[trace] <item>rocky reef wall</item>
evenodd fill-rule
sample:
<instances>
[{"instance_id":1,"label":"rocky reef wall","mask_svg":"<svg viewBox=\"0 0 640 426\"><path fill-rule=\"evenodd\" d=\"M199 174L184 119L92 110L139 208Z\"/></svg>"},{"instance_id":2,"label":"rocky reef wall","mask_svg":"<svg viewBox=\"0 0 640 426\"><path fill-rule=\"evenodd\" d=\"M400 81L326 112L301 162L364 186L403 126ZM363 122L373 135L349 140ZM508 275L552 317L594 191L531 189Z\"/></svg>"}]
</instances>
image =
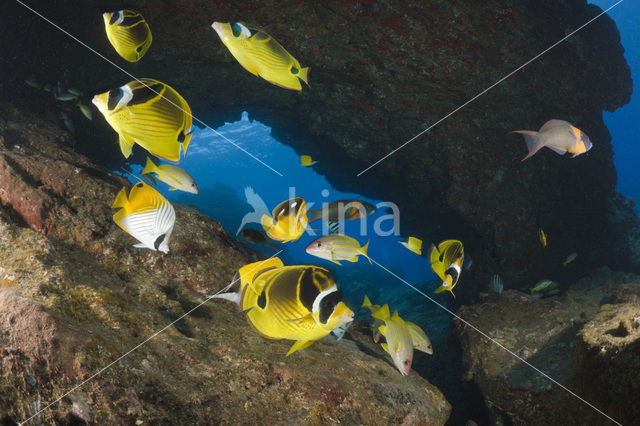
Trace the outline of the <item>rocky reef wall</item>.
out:
<instances>
[{"instance_id":1,"label":"rocky reef wall","mask_svg":"<svg viewBox=\"0 0 640 426\"><path fill-rule=\"evenodd\" d=\"M501 295L490 295L476 305L463 307L456 313L511 351L575 393L577 398L494 343L489 341L457 319L453 320L453 334L461 344L463 353L464 377L478 386L491 413L493 424L609 424L607 418L578 398L583 398L620 424L634 424L640 416L637 403L637 389L640 370L640 277L602 268L589 277L580 280L561 296L541 300L511 289Z\"/></svg>"},{"instance_id":2,"label":"rocky reef wall","mask_svg":"<svg viewBox=\"0 0 640 426\"><path fill-rule=\"evenodd\" d=\"M191 103L194 114L213 126L238 117L243 110L273 127L274 135L301 153L312 153L321 162L316 166L336 187L396 201L402 209L402 231L433 241L453 237L463 240L479 266L461 290L473 291L493 273L502 273L509 288L527 284L543 273L561 278L561 262L567 254L580 250L579 267L585 271L603 264L621 267L631 266L630 257L608 256L621 242L621 235L602 221L617 184L610 136L602 120L601 109L612 111L629 101L632 82L614 22L607 16L602 17L360 177L356 174L598 14L601 10L583 0L451 1L367 1L319 2L238 0L233 2L170 0L160 2L140 0L136 5L151 24L154 40L149 52L138 65L124 64L110 47L104 35L100 13L117 5L106 1L87 1L80 4L30 2L36 9L134 75L167 81ZM9 48L1 60L5 95L22 98L29 97L23 81L26 74L54 80L63 76L91 94L122 84L131 79L17 4L9 6L12 19L2 30ZM224 22L242 20L262 25L306 66L310 66L310 87L298 93L277 88L247 73L238 65L209 26L215 20ZM537 129L550 118L567 119L590 136L595 148L587 154L571 160L544 150L525 163L519 162L526 152L521 136L508 134L514 129ZM77 130L96 141L78 148L95 159L118 158L118 153L104 122ZM551 243L544 252L536 237L539 227L547 231ZM272 176L284 186L296 184L288 180ZM46 104L34 106L45 113Z\"/></svg>"}]
</instances>

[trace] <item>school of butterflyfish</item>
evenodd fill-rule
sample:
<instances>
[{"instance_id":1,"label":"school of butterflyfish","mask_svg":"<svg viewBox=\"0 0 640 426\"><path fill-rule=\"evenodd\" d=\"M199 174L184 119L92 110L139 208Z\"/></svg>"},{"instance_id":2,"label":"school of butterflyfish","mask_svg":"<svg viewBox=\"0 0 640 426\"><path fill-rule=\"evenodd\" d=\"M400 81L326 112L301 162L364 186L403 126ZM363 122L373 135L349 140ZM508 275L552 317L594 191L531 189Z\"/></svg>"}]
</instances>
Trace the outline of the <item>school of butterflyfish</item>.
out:
<instances>
[{"instance_id":1,"label":"school of butterflyfish","mask_svg":"<svg viewBox=\"0 0 640 426\"><path fill-rule=\"evenodd\" d=\"M116 195L112 208L118 209L114 216L115 223L139 242L134 246L167 253L176 217L172 204L154 188L157 179L168 185L168 189L198 194L198 187L189 173L176 165L186 156L192 133L192 115L188 102L169 84L150 78L140 78L94 96L93 103L116 133L122 154L127 159L137 145L159 160L148 157L141 175L128 193L125 187ZM241 267L228 287L209 297L234 302L256 332L268 339L287 339L295 342L287 355L303 349L332 332L340 338L354 319L354 313L343 300L335 276L328 268L316 265L285 265L277 256ZM277 249L277 244L296 242L312 222L322 220L327 222L329 233L318 238L306 247L306 253L339 265L343 262L358 262L360 256L368 258L368 243L340 233L343 221L360 219L376 212L375 206L361 200L336 200L318 209L307 209L305 198L297 197L282 202L273 208L271 215L264 213L260 219L261 229L243 229L241 238L250 243ZM277 41L260 27L243 22L231 23L213 22L212 27L228 51L246 71L282 88L301 91L304 83L309 87L308 70ZM430 340L420 327L400 317L396 310L392 315L388 304L374 306L366 295L362 307L370 309L372 320L372 340L382 346L402 375L410 374L414 349L430 354L434 353ZM151 29L140 12L126 9L103 14L107 38L117 53L126 61L137 62L148 52L152 41ZM516 130L525 140L528 151L525 161L544 146L561 155L568 152L576 156L587 152L593 145L586 134L566 121L553 119L544 124L538 131ZM434 293L449 292L455 298L453 290L459 281L464 268L470 266L470 257L465 264L462 241L450 239L431 245L425 256L441 282ZM422 239L410 236L398 242L416 255L423 256ZM533 295L555 290L556 283L545 279L530 290ZM69 94L59 87L55 98L64 101L78 99L77 89L69 89ZM496 293L502 293L502 280L496 273L488 286ZM317 163L310 155L300 155L300 167L311 167ZM86 117L91 119L91 111L78 100L78 106ZM538 237L543 247L547 245L547 235L539 228ZM578 255L573 252L564 263L565 267ZM31 87L41 88L35 81L26 80ZM160 164L160 159L174 164Z\"/></svg>"}]
</instances>

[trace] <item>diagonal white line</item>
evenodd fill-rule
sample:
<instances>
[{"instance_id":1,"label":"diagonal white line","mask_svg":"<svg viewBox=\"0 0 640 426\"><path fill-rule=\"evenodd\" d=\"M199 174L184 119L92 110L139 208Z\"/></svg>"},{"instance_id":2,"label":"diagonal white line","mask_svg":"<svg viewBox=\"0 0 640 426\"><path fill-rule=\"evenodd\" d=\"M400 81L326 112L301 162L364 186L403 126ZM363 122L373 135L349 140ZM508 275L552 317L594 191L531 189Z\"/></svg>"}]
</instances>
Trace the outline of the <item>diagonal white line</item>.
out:
<instances>
[{"instance_id":1,"label":"diagonal white line","mask_svg":"<svg viewBox=\"0 0 640 426\"><path fill-rule=\"evenodd\" d=\"M125 74L139 83L144 84L142 81L112 61L56 24L20 0L15 1L32 12L62 32L92 52L121 71ZM163 96L163 98L177 108L190 115L194 121L196 121L216 134L225 140L275 173L281 177L284 175L279 172L222 134L209 126L201 120L174 103L170 100ZM149 87L148 88L153 92L159 95L161 94Z\"/></svg>"},{"instance_id":2,"label":"diagonal white line","mask_svg":"<svg viewBox=\"0 0 640 426\"><path fill-rule=\"evenodd\" d=\"M17 424L22 425L27 423L52 406L56 404L64 398L114 365L132 353L164 331L195 311L197 309L211 300L211 296L208 296L205 300L172 322L156 332L121 356L80 383L54 401L50 403L22 422ZM261 265L257 265L245 274L232 281L230 285L235 283L259 267ZM281 250L261 262L263 262L270 259L280 254L283 251ZM228 286L214 294L215 296L228 287Z\"/></svg>"},{"instance_id":3,"label":"diagonal white line","mask_svg":"<svg viewBox=\"0 0 640 426\"><path fill-rule=\"evenodd\" d=\"M516 73L551 50L555 47L574 35L581 30L599 18L624 1L625 0L620 0L584 24L537 55L523 64L519 67L476 95L457 108L452 111L431 125L384 156L368 167L357 174L358 177L377 165L407 145L459 111Z\"/></svg>"},{"instance_id":4,"label":"diagonal white line","mask_svg":"<svg viewBox=\"0 0 640 426\"><path fill-rule=\"evenodd\" d=\"M620 426L622 426L622 424L615 420L595 406L578 395L521 357L473 325L431 297L391 271L373 259L369 258L371 260L378 266L402 282L415 291L423 296L448 313L462 322L467 326L473 329L484 337L504 350L540 374L581 401L595 410L603 416Z\"/></svg>"}]
</instances>

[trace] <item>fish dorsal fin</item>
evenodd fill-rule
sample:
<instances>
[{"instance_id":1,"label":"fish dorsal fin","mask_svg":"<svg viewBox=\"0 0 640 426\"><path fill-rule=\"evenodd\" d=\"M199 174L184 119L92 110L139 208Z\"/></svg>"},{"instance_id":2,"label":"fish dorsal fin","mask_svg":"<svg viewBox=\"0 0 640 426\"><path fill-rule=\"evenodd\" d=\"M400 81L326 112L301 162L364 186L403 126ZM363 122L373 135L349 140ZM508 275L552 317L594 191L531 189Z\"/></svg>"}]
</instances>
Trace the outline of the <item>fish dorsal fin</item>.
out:
<instances>
[{"instance_id":1,"label":"fish dorsal fin","mask_svg":"<svg viewBox=\"0 0 640 426\"><path fill-rule=\"evenodd\" d=\"M301 350L306 348L313 344L314 340L298 340L290 349L286 355L287 357L298 350Z\"/></svg>"},{"instance_id":2,"label":"fish dorsal fin","mask_svg":"<svg viewBox=\"0 0 640 426\"><path fill-rule=\"evenodd\" d=\"M396 310L391 318L391 320L396 321L400 320L400 318L397 310Z\"/></svg>"},{"instance_id":3,"label":"fish dorsal fin","mask_svg":"<svg viewBox=\"0 0 640 426\"><path fill-rule=\"evenodd\" d=\"M553 119L548 121L539 129L539 133L554 127L570 125L569 123L563 120Z\"/></svg>"},{"instance_id":4,"label":"fish dorsal fin","mask_svg":"<svg viewBox=\"0 0 640 426\"><path fill-rule=\"evenodd\" d=\"M390 318L390 313L388 304L385 304L384 306L372 314L372 317L384 321L388 321Z\"/></svg>"},{"instance_id":5,"label":"fish dorsal fin","mask_svg":"<svg viewBox=\"0 0 640 426\"><path fill-rule=\"evenodd\" d=\"M366 294L364 297L364 299L363 304L361 306L365 308L371 308L372 306L370 300Z\"/></svg>"}]
</instances>

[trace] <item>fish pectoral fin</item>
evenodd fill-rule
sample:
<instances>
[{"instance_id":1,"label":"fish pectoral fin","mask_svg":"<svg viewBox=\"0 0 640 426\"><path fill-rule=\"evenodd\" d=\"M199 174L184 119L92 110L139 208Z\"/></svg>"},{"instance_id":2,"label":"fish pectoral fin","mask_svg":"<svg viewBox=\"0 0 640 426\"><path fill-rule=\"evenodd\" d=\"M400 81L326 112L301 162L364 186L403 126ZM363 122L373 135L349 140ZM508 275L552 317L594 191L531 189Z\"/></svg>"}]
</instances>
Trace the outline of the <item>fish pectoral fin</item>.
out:
<instances>
[{"instance_id":1,"label":"fish pectoral fin","mask_svg":"<svg viewBox=\"0 0 640 426\"><path fill-rule=\"evenodd\" d=\"M121 151L124 157L127 158L131 155L134 142L131 138L127 138L121 134L119 136L119 142Z\"/></svg>"},{"instance_id":2,"label":"fish pectoral fin","mask_svg":"<svg viewBox=\"0 0 640 426\"><path fill-rule=\"evenodd\" d=\"M304 349L310 346L315 341L311 340L306 340L308 341L302 340L298 340L290 349L286 355L287 356L288 356L295 352L295 351Z\"/></svg>"},{"instance_id":3,"label":"fish pectoral fin","mask_svg":"<svg viewBox=\"0 0 640 426\"><path fill-rule=\"evenodd\" d=\"M546 146L546 147L560 155L565 155L567 151L567 150L561 148L557 148L552 146Z\"/></svg>"},{"instance_id":4,"label":"fish pectoral fin","mask_svg":"<svg viewBox=\"0 0 640 426\"><path fill-rule=\"evenodd\" d=\"M169 187L168 190L171 191L175 191L178 189L174 187Z\"/></svg>"},{"instance_id":5,"label":"fish pectoral fin","mask_svg":"<svg viewBox=\"0 0 640 426\"><path fill-rule=\"evenodd\" d=\"M385 352L389 353L389 351L388 347L386 343L381 343L382 348L386 351Z\"/></svg>"}]
</instances>

